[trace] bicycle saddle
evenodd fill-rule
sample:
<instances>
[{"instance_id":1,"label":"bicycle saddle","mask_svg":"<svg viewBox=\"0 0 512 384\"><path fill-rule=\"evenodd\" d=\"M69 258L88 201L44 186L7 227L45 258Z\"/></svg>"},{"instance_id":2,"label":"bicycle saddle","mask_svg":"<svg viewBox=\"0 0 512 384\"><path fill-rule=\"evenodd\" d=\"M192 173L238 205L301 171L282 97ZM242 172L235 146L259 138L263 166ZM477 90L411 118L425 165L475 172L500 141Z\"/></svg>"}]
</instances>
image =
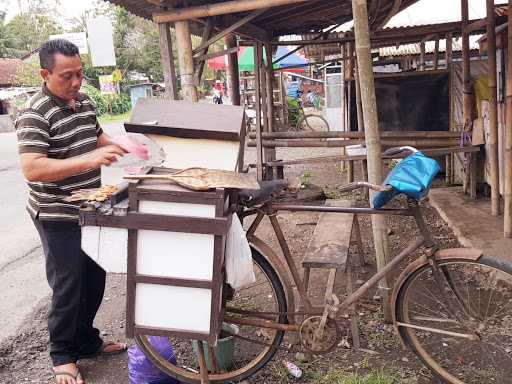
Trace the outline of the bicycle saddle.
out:
<instances>
[{"instance_id":1,"label":"bicycle saddle","mask_svg":"<svg viewBox=\"0 0 512 384\"><path fill-rule=\"evenodd\" d=\"M260 186L260 190L246 189L239 190L238 195L242 204L248 207L257 205L262 204L270 200L273 194L282 190L288 186L288 181L284 180L274 180L270 181L263 181L259 182Z\"/></svg>"}]
</instances>

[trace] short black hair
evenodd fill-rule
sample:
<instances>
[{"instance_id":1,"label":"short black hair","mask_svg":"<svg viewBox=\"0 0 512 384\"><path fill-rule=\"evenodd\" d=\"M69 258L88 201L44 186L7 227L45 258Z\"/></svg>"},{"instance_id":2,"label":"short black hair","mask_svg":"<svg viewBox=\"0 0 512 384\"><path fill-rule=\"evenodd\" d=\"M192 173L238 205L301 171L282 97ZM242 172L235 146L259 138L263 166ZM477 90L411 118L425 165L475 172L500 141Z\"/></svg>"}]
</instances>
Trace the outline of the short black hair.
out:
<instances>
[{"instance_id":1,"label":"short black hair","mask_svg":"<svg viewBox=\"0 0 512 384\"><path fill-rule=\"evenodd\" d=\"M39 52L40 65L42 69L46 69L50 71L53 69L55 62L54 54L59 53L69 57L79 55L79 51L78 47L74 44L66 40L62 39L53 39L55 40L50 40L43 44Z\"/></svg>"}]
</instances>

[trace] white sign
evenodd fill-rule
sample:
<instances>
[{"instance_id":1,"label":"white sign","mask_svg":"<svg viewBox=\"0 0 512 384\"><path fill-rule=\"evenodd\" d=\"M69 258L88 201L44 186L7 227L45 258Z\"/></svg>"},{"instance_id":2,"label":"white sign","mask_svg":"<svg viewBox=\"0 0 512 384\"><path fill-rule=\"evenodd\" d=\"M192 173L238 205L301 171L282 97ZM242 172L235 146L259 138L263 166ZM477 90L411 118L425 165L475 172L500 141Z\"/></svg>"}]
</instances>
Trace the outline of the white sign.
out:
<instances>
[{"instance_id":1,"label":"white sign","mask_svg":"<svg viewBox=\"0 0 512 384\"><path fill-rule=\"evenodd\" d=\"M87 32L92 64L94 67L111 66L115 66L116 64L113 39L113 28L110 19L103 17L99 17L94 19L88 19L86 23L87 25Z\"/></svg>"},{"instance_id":2,"label":"white sign","mask_svg":"<svg viewBox=\"0 0 512 384\"><path fill-rule=\"evenodd\" d=\"M88 49L86 33L84 32L81 32L77 33L67 33L52 35L49 36L50 40L59 39L63 39L68 41L74 44L78 47L80 55L81 54L88 54Z\"/></svg>"}]
</instances>

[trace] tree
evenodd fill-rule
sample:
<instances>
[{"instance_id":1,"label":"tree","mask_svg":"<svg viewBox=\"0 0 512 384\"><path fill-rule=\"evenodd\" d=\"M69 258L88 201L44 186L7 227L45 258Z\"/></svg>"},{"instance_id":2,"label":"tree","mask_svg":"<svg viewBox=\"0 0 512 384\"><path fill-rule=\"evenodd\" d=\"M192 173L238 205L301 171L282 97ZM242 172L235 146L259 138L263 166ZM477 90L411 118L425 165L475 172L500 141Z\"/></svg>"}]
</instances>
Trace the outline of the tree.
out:
<instances>
[{"instance_id":1,"label":"tree","mask_svg":"<svg viewBox=\"0 0 512 384\"><path fill-rule=\"evenodd\" d=\"M12 38L6 27L4 22L5 18L5 13L1 12L0 13L0 58L3 57L8 57L13 43Z\"/></svg>"},{"instance_id":2,"label":"tree","mask_svg":"<svg viewBox=\"0 0 512 384\"><path fill-rule=\"evenodd\" d=\"M14 57L22 57L40 47L44 42L48 40L50 35L61 33L63 29L52 17L43 14L23 13L15 16L6 26L7 32L12 38L12 52Z\"/></svg>"}]
</instances>

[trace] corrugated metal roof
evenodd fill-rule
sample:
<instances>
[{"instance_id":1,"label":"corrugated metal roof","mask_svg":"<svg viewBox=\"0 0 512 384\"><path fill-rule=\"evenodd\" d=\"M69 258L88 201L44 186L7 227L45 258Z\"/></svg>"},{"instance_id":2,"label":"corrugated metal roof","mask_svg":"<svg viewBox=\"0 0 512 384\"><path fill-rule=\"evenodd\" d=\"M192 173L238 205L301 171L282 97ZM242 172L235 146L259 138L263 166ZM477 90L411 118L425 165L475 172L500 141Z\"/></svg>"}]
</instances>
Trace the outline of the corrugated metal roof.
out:
<instances>
[{"instance_id":1,"label":"corrugated metal roof","mask_svg":"<svg viewBox=\"0 0 512 384\"><path fill-rule=\"evenodd\" d=\"M379 56L384 57L396 56L417 55L421 54L420 43L414 44L408 44L397 46L384 47L378 49ZM478 40L481 36L470 36L470 50L478 50L479 48ZM425 53L429 54L435 52L435 41L429 41L425 43ZM452 50L455 52L462 50L462 42L460 38L458 39L454 39L452 45ZM444 39L439 41L439 52L446 52L446 40Z\"/></svg>"}]
</instances>

